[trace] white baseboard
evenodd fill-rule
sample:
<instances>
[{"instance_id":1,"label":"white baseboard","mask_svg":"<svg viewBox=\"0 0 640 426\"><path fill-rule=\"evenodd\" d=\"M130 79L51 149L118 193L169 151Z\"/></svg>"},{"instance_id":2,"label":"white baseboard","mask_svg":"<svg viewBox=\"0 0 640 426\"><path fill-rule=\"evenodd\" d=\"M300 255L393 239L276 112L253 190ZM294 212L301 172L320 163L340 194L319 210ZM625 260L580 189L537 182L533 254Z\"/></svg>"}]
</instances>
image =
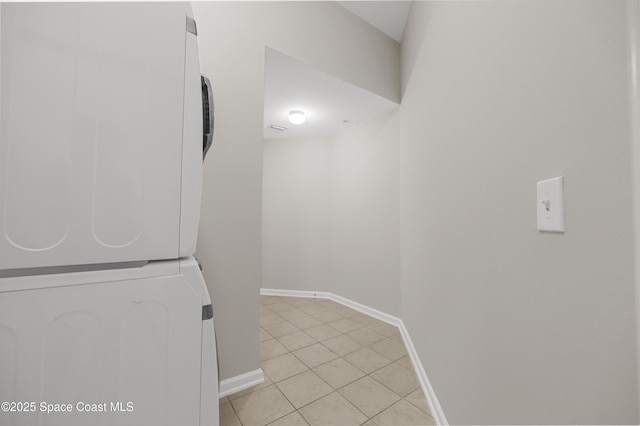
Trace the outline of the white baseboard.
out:
<instances>
[{"instance_id":1,"label":"white baseboard","mask_svg":"<svg viewBox=\"0 0 640 426\"><path fill-rule=\"evenodd\" d=\"M448 422L428 378L408 332L403 322L400 318L393 316L329 292L300 291L296 290L268 289L263 288L259 291L261 295L318 298L329 299L385 322L398 327L407 348L408 353L417 375L419 381L436 424L444 426L448 426Z\"/></svg>"},{"instance_id":2,"label":"white baseboard","mask_svg":"<svg viewBox=\"0 0 640 426\"><path fill-rule=\"evenodd\" d=\"M399 327L402 322L400 318L390 315L370 307L361 304L346 298L330 293L328 294L332 295L329 298L334 301L342 304L353 309L395 326Z\"/></svg>"},{"instance_id":3,"label":"white baseboard","mask_svg":"<svg viewBox=\"0 0 640 426\"><path fill-rule=\"evenodd\" d=\"M315 298L331 299L332 293L324 292L304 291L298 290L290 290L270 289L260 288L260 295L279 296L292 297Z\"/></svg>"},{"instance_id":4,"label":"white baseboard","mask_svg":"<svg viewBox=\"0 0 640 426\"><path fill-rule=\"evenodd\" d=\"M399 328L403 338L422 389L424 393L431 412L437 425L448 426L448 422L431 384L429 380L419 357L408 332L403 322L401 320L400 323Z\"/></svg>"},{"instance_id":5,"label":"white baseboard","mask_svg":"<svg viewBox=\"0 0 640 426\"><path fill-rule=\"evenodd\" d=\"M221 398L259 384L264 382L264 374L261 368L227 379L221 381L219 388L219 398Z\"/></svg>"},{"instance_id":6,"label":"white baseboard","mask_svg":"<svg viewBox=\"0 0 640 426\"><path fill-rule=\"evenodd\" d=\"M397 326L401 323L400 319L356 302L338 295L328 292L303 291L295 290L267 289L263 288L259 291L261 295L312 298L316 298L329 299L358 311L374 317L390 324Z\"/></svg>"}]
</instances>

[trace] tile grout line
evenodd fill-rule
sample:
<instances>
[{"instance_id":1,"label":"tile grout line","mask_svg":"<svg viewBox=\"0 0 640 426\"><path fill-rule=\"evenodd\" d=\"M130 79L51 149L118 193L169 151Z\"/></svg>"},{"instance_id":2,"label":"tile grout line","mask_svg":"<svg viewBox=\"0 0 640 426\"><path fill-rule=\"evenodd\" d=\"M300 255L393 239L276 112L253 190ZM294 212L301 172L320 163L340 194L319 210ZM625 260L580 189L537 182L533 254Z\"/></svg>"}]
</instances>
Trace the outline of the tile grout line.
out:
<instances>
[{"instance_id":1,"label":"tile grout line","mask_svg":"<svg viewBox=\"0 0 640 426\"><path fill-rule=\"evenodd\" d=\"M229 398L228 403L230 404L231 408L233 411L241 426L244 426L240 417L238 413L233 405L231 400Z\"/></svg>"}]
</instances>

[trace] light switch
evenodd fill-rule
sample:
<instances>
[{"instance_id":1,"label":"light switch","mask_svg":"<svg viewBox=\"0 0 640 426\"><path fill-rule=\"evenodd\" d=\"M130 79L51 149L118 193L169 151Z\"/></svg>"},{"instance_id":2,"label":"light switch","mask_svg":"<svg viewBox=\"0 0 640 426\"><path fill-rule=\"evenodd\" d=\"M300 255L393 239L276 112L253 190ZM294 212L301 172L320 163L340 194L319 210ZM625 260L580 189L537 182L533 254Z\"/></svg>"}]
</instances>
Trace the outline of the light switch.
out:
<instances>
[{"instance_id":1,"label":"light switch","mask_svg":"<svg viewBox=\"0 0 640 426\"><path fill-rule=\"evenodd\" d=\"M537 226L539 231L556 232L564 232L564 217L563 194L563 176L555 178L537 182Z\"/></svg>"}]
</instances>

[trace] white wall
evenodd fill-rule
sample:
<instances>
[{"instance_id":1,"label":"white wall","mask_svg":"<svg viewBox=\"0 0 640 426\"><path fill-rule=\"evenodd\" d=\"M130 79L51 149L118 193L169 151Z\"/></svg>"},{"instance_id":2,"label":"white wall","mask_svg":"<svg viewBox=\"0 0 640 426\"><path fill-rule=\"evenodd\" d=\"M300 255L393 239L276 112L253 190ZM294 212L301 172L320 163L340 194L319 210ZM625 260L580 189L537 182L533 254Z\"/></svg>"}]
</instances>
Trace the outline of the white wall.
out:
<instances>
[{"instance_id":1,"label":"white wall","mask_svg":"<svg viewBox=\"0 0 640 426\"><path fill-rule=\"evenodd\" d=\"M265 140L264 145L263 174L263 191L262 236L263 269L262 288L269 288L295 290L315 290L324 289L331 284L332 276L330 262L331 226L331 147L327 140L319 138L306 140L288 139Z\"/></svg>"},{"instance_id":2,"label":"white wall","mask_svg":"<svg viewBox=\"0 0 640 426\"><path fill-rule=\"evenodd\" d=\"M307 140L285 139L264 141L263 196L263 288L332 292L393 315L400 315L399 212L399 180L398 119L395 112L348 129L336 137Z\"/></svg>"},{"instance_id":3,"label":"white wall","mask_svg":"<svg viewBox=\"0 0 640 426\"><path fill-rule=\"evenodd\" d=\"M314 287L328 278L325 269L320 280L298 261L297 277L264 282L277 289L296 284L304 289L331 291L396 315L395 291L400 299L399 309L450 424L634 424L638 422L637 363L633 265L632 174L628 71L627 3L620 0L538 0L514 2L414 2L402 47L402 103L399 113L389 121L377 120L360 129L329 142L331 154L322 149L322 165L330 179L330 226L323 220L321 237L329 253L321 257L332 273L324 287ZM560 234L539 233L536 228L536 181L561 175L565 176L566 233ZM275 184L267 165L286 167L291 181L297 176L289 162L312 155L318 144L304 146L265 145L265 183ZM327 208L327 182L317 169L303 168L322 182L321 199L299 187L285 195L276 186L265 188L265 200L277 193L294 205L297 193L318 211ZM299 236L316 224L311 220L299 219L293 228ZM264 235L279 218L263 215ZM400 286L394 285L394 258L400 262ZM386 279L372 280L373 271L387 271ZM381 290L388 304L371 296ZM390 207L399 192L400 208ZM283 256L277 268L288 267ZM271 240L265 237L265 252Z\"/></svg>"},{"instance_id":4,"label":"white wall","mask_svg":"<svg viewBox=\"0 0 640 426\"><path fill-rule=\"evenodd\" d=\"M399 202L399 158L398 129L399 121L396 113L391 113L355 127L337 137L333 142L331 225L332 242L331 247L333 280L329 291L395 316L400 316L400 294L399 223L400 219Z\"/></svg>"},{"instance_id":5,"label":"white wall","mask_svg":"<svg viewBox=\"0 0 640 426\"><path fill-rule=\"evenodd\" d=\"M261 281L261 242L262 130L265 45L273 48L349 82L395 101L399 100L399 47L396 42L358 20L335 2L194 2L193 8L198 28L198 38L202 72L210 78L214 89L216 116L214 143L205 162L202 212L197 255L203 264L205 278L213 299L215 324L218 340L221 379L227 379L258 368L258 310Z\"/></svg>"},{"instance_id":6,"label":"white wall","mask_svg":"<svg viewBox=\"0 0 640 426\"><path fill-rule=\"evenodd\" d=\"M402 315L450 423L535 424L638 423L635 350L631 174L627 69L626 10L624 1L577 1L463 2L414 2L403 46L404 95L401 109ZM539 233L536 229L536 181L561 175L565 177L566 233L560 234Z\"/></svg>"},{"instance_id":7,"label":"white wall","mask_svg":"<svg viewBox=\"0 0 640 426\"><path fill-rule=\"evenodd\" d=\"M282 196L292 209L280 214L295 216L298 230L306 220L312 229L281 243L289 253L266 252L272 238L288 238L265 227L265 287L286 281L301 286L298 275L311 285L324 281L327 272L309 259L349 259L331 270L341 289L321 288L403 317L450 423L638 423L638 403L633 268L631 162L625 1L617 0L534 0L514 2L415 2L403 43L403 101L398 116L366 124L380 127L380 139L365 137L366 125L328 153L314 140L307 153L267 144L264 159L280 152L315 166L298 172L321 198L301 196L313 209L294 204L295 197ZM257 308L260 283L260 231L263 55L266 44L318 68L340 70L343 59L364 76L358 84L364 88L378 61L359 62L359 45L365 38L351 37L348 23L340 18L337 39L329 22L333 4L315 1L308 6L296 3L195 3L204 72L210 75L217 92L218 131L206 168L202 229L198 253L205 264L205 276L213 294L221 355L222 379L257 368ZM559 175L565 175L566 234L540 234L535 227L535 182ZM327 230L332 239L312 245L306 258L294 252L293 238L320 239L318 229ZM304 267L297 271L273 268L295 254ZM366 267L383 258L385 278L371 283L375 271ZM272 174L265 164L265 185L286 180L285 170ZM322 221L321 212L328 197L331 226ZM235 116L247 110L250 117L241 123ZM287 181L292 194L305 192ZM330 173L321 177L320 169L330 163ZM373 216L362 216L363 211L383 209ZM401 282L385 287L400 272ZM269 205L268 216L279 211ZM304 49L305 41L317 55ZM321 256L324 243L329 254ZM400 175L397 186L391 176Z\"/></svg>"},{"instance_id":8,"label":"white wall","mask_svg":"<svg viewBox=\"0 0 640 426\"><path fill-rule=\"evenodd\" d=\"M232 17L226 17L229 13L225 4L194 3L193 7L198 29L198 36L202 74L211 79L215 100L215 126L213 144L207 155L204 170L201 217L196 255L203 265L203 274L212 298L221 380L258 369L258 315L259 303L258 290L261 278L260 225L261 210L260 206L262 157L261 134L262 101L257 94L263 90L263 47L257 44L249 32L243 32L244 25L241 10L232 10Z\"/></svg>"}]
</instances>

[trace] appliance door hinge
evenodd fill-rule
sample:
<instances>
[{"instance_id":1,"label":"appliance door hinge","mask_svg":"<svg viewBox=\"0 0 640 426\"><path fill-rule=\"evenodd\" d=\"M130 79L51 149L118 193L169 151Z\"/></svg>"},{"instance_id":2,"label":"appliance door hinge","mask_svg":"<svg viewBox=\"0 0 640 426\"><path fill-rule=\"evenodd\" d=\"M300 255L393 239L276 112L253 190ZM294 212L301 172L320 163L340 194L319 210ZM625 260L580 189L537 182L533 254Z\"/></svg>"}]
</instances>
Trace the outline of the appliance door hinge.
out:
<instances>
[{"instance_id":1,"label":"appliance door hinge","mask_svg":"<svg viewBox=\"0 0 640 426\"><path fill-rule=\"evenodd\" d=\"M186 19L186 31L193 34L197 36L197 28L195 19L188 17Z\"/></svg>"},{"instance_id":2,"label":"appliance door hinge","mask_svg":"<svg viewBox=\"0 0 640 426\"><path fill-rule=\"evenodd\" d=\"M213 309L212 304L207 304L209 305L202 306L202 319L203 321L208 320L213 318Z\"/></svg>"}]
</instances>

